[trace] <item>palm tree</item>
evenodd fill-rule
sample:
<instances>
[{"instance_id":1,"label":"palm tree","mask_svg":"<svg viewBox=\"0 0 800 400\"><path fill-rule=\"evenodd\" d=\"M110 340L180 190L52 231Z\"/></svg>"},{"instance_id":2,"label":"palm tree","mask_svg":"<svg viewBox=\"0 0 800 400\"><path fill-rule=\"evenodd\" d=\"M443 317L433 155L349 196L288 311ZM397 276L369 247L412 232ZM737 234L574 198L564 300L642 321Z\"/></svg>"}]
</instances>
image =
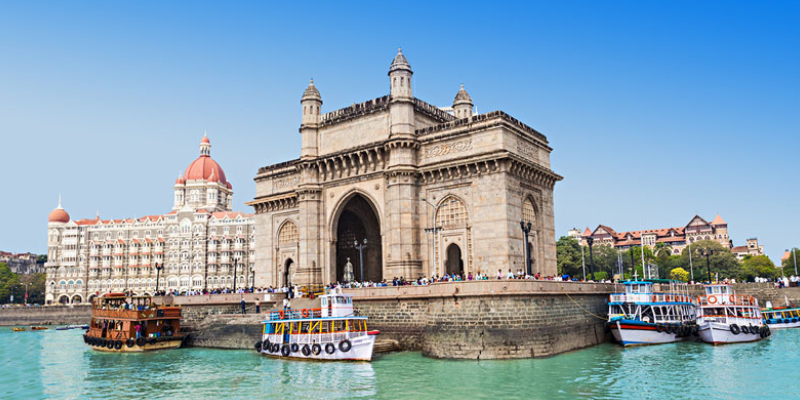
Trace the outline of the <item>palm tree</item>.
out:
<instances>
[{"instance_id":1,"label":"palm tree","mask_svg":"<svg viewBox=\"0 0 800 400\"><path fill-rule=\"evenodd\" d=\"M660 242L655 244L655 253L657 257L661 258L665 258L669 257L672 253L672 247L668 243Z\"/></svg>"}]
</instances>

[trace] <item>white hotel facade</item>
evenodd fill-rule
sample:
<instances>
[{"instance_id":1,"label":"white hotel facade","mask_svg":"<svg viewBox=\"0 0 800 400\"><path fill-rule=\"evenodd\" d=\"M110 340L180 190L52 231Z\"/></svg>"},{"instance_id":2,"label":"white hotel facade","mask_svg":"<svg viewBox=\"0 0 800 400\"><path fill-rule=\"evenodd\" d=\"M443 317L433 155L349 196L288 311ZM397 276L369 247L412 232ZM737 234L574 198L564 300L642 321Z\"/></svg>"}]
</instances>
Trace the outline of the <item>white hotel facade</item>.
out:
<instances>
[{"instance_id":1,"label":"white hotel facade","mask_svg":"<svg viewBox=\"0 0 800 400\"><path fill-rule=\"evenodd\" d=\"M203 137L200 146L200 155L175 182L172 212L135 218L103 220L99 218L72 220L61 204L48 215L48 261L45 265L47 277L45 300L47 304L78 304L108 292L128 292L136 294L153 294L159 277L159 290L185 291L233 287L235 279L237 287L252 287L254 276L254 248L255 228L253 215L231 210L233 190L222 169L210 156L211 143L207 137ZM155 268L162 265L160 272Z\"/></svg>"}]
</instances>

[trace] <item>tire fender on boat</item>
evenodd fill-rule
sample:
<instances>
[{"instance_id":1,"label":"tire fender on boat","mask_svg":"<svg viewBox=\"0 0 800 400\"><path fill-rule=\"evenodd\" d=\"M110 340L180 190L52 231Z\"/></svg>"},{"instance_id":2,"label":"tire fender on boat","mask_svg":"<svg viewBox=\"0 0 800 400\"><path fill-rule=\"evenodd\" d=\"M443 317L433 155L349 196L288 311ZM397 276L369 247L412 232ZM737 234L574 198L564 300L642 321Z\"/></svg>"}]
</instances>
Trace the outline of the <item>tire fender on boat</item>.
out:
<instances>
[{"instance_id":1,"label":"tire fender on boat","mask_svg":"<svg viewBox=\"0 0 800 400\"><path fill-rule=\"evenodd\" d=\"M113 347L118 350L122 348L123 344L122 341L118 340L115 340L113 343Z\"/></svg>"},{"instance_id":2,"label":"tire fender on boat","mask_svg":"<svg viewBox=\"0 0 800 400\"><path fill-rule=\"evenodd\" d=\"M152 337L148 339L148 343L151 345L154 345L156 342L157 341L156 338Z\"/></svg>"},{"instance_id":3,"label":"tire fender on boat","mask_svg":"<svg viewBox=\"0 0 800 400\"><path fill-rule=\"evenodd\" d=\"M734 323L735 324L731 324L729 328L732 334L737 335L739 334L741 330L739 326L738 325Z\"/></svg>"},{"instance_id":4,"label":"tire fender on boat","mask_svg":"<svg viewBox=\"0 0 800 400\"><path fill-rule=\"evenodd\" d=\"M352 347L352 343L347 339L344 340L339 343L339 350L343 352L344 353L346 353L350 351Z\"/></svg>"},{"instance_id":5,"label":"tire fender on boat","mask_svg":"<svg viewBox=\"0 0 800 400\"><path fill-rule=\"evenodd\" d=\"M280 350L280 345L276 343L272 345L272 353L278 353Z\"/></svg>"},{"instance_id":6,"label":"tire fender on boat","mask_svg":"<svg viewBox=\"0 0 800 400\"><path fill-rule=\"evenodd\" d=\"M291 352L295 353L299 351L299 345L296 343L292 343L291 346Z\"/></svg>"},{"instance_id":7,"label":"tire fender on boat","mask_svg":"<svg viewBox=\"0 0 800 400\"><path fill-rule=\"evenodd\" d=\"M314 343L311 348L311 352L315 355L319 355L322 351L322 348L320 344Z\"/></svg>"},{"instance_id":8,"label":"tire fender on boat","mask_svg":"<svg viewBox=\"0 0 800 400\"><path fill-rule=\"evenodd\" d=\"M144 337L140 337L136 339L136 345L140 346L141 347L145 345L146 344L146 340Z\"/></svg>"},{"instance_id":9,"label":"tire fender on boat","mask_svg":"<svg viewBox=\"0 0 800 400\"><path fill-rule=\"evenodd\" d=\"M269 340L270 339L265 339L262 343L262 348L264 351L271 352L271 349L272 345Z\"/></svg>"},{"instance_id":10,"label":"tire fender on boat","mask_svg":"<svg viewBox=\"0 0 800 400\"><path fill-rule=\"evenodd\" d=\"M327 354L332 354L334 353L336 349L335 345L331 343L327 343L325 346L325 350Z\"/></svg>"},{"instance_id":11,"label":"tire fender on boat","mask_svg":"<svg viewBox=\"0 0 800 400\"><path fill-rule=\"evenodd\" d=\"M741 332L745 334L749 334L750 332L749 327L746 325L742 325L740 328Z\"/></svg>"},{"instance_id":12,"label":"tire fender on boat","mask_svg":"<svg viewBox=\"0 0 800 400\"><path fill-rule=\"evenodd\" d=\"M290 354L290 350L289 345L284 344L281 348L281 355L285 357L289 356Z\"/></svg>"},{"instance_id":13,"label":"tire fender on boat","mask_svg":"<svg viewBox=\"0 0 800 400\"><path fill-rule=\"evenodd\" d=\"M308 356L311 354L311 350L308 344L305 344L302 349L302 353L304 356Z\"/></svg>"},{"instance_id":14,"label":"tire fender on boat","mask_svg":"<svg viewBox=\"0 0 800 400\"><path fill-rule=\"evenodd\" d=\"M133 347L135 343L134 339L130 338L128 338L125 343L125 345L129 348Z\"/></svg>"},{"instance_id":15,"label":"tire fender on boat","mask_svg":"<svg viewBox=\"0 0 800 400\"><path fill-rule=\"evenodd\" d=\"M259 339L254 345L254 347L257 352L261 352L262 348L262 343Z\"/></svg>"}]
</instances>

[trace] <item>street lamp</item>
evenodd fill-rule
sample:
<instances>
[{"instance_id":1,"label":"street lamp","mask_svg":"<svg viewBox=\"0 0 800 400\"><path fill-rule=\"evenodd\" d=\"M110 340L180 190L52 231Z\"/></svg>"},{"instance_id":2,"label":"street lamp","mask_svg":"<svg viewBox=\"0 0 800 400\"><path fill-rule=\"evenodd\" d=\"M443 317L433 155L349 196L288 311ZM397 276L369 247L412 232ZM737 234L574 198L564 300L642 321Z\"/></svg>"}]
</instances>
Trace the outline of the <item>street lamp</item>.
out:
<instances>
[{"instance_id":1,"label":"street lamp","mask_svg":"<svg viewBox=\"0 0 800 400\"><path fill-rule=\"evenodd\" d=\"M363 244L360 244L358 240L354 240L354 247L359 251L360 269L360 280L362 283L365 282L363 272L363 251L367 246L367 242L368 242L366 238L363 239Z\"/></svg>"},{"instance_id":2,"label":"street lamp","mask_svg":"<svg viewBox=\"0 0 800 400\"><path fill-rule=\"evenodd\" d=\"M795 254L797 250L796 248L793 248L791 249L794 263L795 272L795 276L799 275L798 274L797 263L796 256ZM787 249L786 252L791 251Z\"/></svg>"},{"instance_id":3,"label":"street lamp","mask_svg":"<svg viewBox=\"0 0 800 400\"><path fill-rule=\"evenodd\" d=\"M251 289L251 293L254 293L255 272L255 269L252 265L250 268L251 274L252 272Z\"/></svg>"},{"instance_id":4,"label":"street lamp","mask_svg":"<svg viewBox=\"0 0 800 400\"><path fill-rule=\"evenodd\" d=\"M161 264L157 263L156 263L155 266L156 271L157 269L157 274L156 291L156 295L158 295L159 288L160 272L164 267L162 262Z\"/></svg>"},{"instance_id":5,"label":"street lamp","mask_svg":"<svg viewBox=\"0 0 800 400\"><path fill-rule=\"evenodd\" d=\"M524 247L526 258L526 270L528 276L532 276L530 256L529 251L530 253L528 238L530 232L532 228L532 224L530 221L526 223L521 220L520 223L521 228L524 234Z\"/></svg>"},{"instance_id":6,"label":"street lamp","mask_svg":"<svg viewBox=\"0 0 800 400\"><path fill-rule=\"evenodd\" d=\"M587 237L586 240L589 247L590 253L590 269L591 281L595 281L594 269L593 262L593 252L592 248L593 242L594 241L592 237Z\"/></svg>"},{"instance_id":7,"label":"street lamp","mask_svg":"<svg viewBox=\"0 0 800 400\"><path fill-rule=\"evenodd\" d=\"M239 258L238 256L233 258L234 262L234 274L233 289L233 293L236 293L237 272L237 269Z\"/></svg>"},{"instance_id":8,"label":"street lamp","mask_svg":"<svg viewBox=\"0 0 800 400\"><path fill-rule=\"evenodd\" d=\"M427 232L433 232L433 275L436 276L438 264L437 263L437 253L436 249L437 237L437 233L442 229L436 225L436 220L439 208L446 203L442 203L436 206L425 198L420 199L429 205L433 208L433 228L424 229ZM451 199L448 203L456 203L456 201Z\"/></svg>"},{"instance_id":9,"label":"street lamp","mask_svg":"<svg viewBox=\"0 0 800 400\"><path fill-rule=\"evenodd\" d=\"M714 252L713 250L709 249L704 249L702 250L701 251L701 255L705 256L707 261L707 269L709 285L712 281L710 269L710 257Z\"/></svg>"}]
</instances>

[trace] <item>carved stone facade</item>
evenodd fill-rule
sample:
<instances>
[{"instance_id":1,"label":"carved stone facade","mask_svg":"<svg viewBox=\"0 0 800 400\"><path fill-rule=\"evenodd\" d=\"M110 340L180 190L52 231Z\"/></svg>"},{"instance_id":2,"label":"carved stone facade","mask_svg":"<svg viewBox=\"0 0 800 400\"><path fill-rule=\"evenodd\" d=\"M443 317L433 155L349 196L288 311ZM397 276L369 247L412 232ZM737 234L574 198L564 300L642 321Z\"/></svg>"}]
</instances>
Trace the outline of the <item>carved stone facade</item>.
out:
<instances>
[{"instance_id":1,"label":"carved stone facade","mask_svg":"<svg viewBox=\"0 0 800 400\"><path fill-rule=\"evenodd\" d=\"M312 81L302 97L302 149L299 159L261 168L256 177L257 197L248 204L255 208L258 246L256 253L257 285L322 284L343 280L344 264L352 262L355 278L375 281L403 276L407 279L450 273L492 274L525 268L525 247L521 219L532 224L528 246L534 271L547 275L556 274L553 187L562 178L550 169L550 147L545 136L501 111L473 115L473 102L462 86L455 99L451 113L412 97L412 69L400 51L389 68L391 94L321 115L322 97ZM362 246L366 245L360 253L354 242Z\"/></svg>"}]
</instances>

